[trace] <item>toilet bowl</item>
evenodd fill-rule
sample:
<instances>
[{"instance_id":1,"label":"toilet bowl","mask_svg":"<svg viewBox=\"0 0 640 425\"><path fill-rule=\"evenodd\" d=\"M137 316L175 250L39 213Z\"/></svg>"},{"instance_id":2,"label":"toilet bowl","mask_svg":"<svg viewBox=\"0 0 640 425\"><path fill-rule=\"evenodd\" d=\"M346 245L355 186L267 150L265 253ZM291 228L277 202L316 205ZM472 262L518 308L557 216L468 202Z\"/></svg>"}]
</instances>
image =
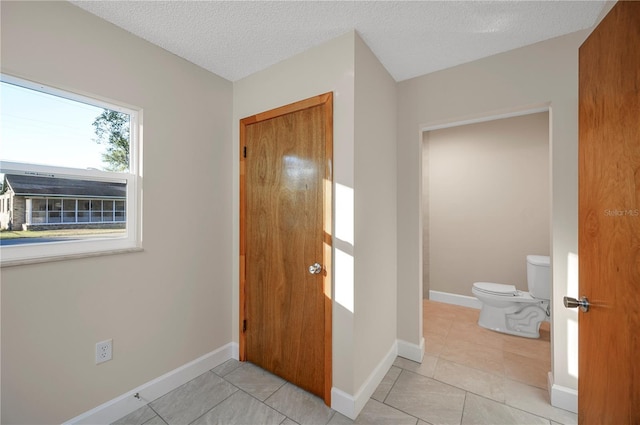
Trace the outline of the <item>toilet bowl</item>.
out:
<instances>
[{"instance_id":1,"label":"toilet bowl","mask_svg":"<svg viewBox=\"0 0 640 425\"><path fill-rule=\"evenodd\" d=\"M550 269L550 260L549 256L527 255L527 280L529 292L518 290L515 286L489 282L474 282L471 292L481 301L482 306L478 323L482 327L499 332L530 338L539 338L539 328L542 321L548 321L550 316L550 289L551 284Z\"/></svg>"}]
</instances>

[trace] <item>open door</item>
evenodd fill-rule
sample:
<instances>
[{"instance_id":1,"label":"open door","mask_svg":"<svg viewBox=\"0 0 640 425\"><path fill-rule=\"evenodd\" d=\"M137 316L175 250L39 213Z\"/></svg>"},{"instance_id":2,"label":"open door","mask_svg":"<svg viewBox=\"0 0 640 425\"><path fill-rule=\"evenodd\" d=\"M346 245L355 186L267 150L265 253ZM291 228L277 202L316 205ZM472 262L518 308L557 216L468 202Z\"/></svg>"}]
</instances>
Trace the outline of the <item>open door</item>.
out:
<instances>
[{"instance_id":1,"label":"open door","mask_svg":"<svg viewBox=\"0 0 640 425\"><path fill-rule=\"evenodd\" d=\"M580 306L579 321L579 359L578 420L580 424L640 424L640 2L619 1L579 49L579 284L582 300L569 305Z\"/></svg>"}]
</instances>

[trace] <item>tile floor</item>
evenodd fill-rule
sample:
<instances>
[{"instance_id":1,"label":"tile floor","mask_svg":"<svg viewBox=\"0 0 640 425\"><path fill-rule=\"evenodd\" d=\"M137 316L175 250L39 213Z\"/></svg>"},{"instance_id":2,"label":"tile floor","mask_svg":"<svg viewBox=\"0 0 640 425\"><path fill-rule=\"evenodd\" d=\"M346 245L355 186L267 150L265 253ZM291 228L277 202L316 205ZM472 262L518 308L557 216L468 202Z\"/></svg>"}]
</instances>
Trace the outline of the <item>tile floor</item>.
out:
<instances>
[{"instance_id":1,"label":"tile floor","mask_svg":"<svg viewBox=\"0 0 640 425\"><path fill-rule=\"evenodd\" d=\"M332 425L353 424L425 425L430 424L548 424L577 424L576 414L550 406L546 386L547 373L550 369L549 326L544 322L539 341L491 332L477 326L478 310L429 301L425 301L424 314L425 358L420 364L398 357L393 365L357 419L353 421L325 406L320 399L251 364L230 360L119 420L116 424L244 424L248 425L277 424L285 425L306 424Z\"/></svg>"}]
</instances>

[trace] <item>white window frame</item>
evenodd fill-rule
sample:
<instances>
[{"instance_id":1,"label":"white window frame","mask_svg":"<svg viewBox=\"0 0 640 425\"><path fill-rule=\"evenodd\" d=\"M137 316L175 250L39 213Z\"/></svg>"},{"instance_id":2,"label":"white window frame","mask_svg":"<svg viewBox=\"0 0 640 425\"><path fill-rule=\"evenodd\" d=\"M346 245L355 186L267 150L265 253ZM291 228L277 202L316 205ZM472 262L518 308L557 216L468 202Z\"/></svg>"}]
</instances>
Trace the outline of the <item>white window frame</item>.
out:
<instances>
[{"instance_id":1,"label":"white window frame","mask_svg":"<svg viewBox=\"0 0 640 425\"><path fill-rule=\"evenodd\" d=\"M91 97L47 86L4 74L0 74L1 81L80 102L128 114L130 117L129 172L114 172L89 169L81 169L6 161L0 161L0 171L5 174L39 175L51 177L124 183L126 184L126 231L124 237L112 238L102 238L98 236L83 240L7 245L0 246L0 267L37 262L53 261L61 259L110 254L142 250L142 225L141 221L142 191L141 141L142 109L116 103L113 101Z\"/></svg>"}]
</instances>

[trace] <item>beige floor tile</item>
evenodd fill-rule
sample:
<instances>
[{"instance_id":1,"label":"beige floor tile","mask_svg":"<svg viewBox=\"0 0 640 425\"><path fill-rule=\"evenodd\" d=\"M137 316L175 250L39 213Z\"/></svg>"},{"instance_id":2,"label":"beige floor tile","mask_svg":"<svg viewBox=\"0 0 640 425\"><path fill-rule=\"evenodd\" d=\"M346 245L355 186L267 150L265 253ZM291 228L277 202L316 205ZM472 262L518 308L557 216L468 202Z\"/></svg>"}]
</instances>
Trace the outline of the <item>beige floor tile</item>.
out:
<instances>
[{"instance_id":1,"label":"beige floor tile","mask_svg":"<svg viewBox=\"0 0 640 425\"><path fill-rule=\"evenodd\" d=\"M265 404L301 424L312 425L323 425L327 424L335 412L325 405L323 400L297 387L290 383L287 383L265 401Z\"/></svg>"},{"instance_id":2,"label":"beige floor tile","mask_svg":"<svg viewBox=\"0 0 640 425\"><path fill-rule=\"evenodd\" d=\"M286 417L282 414L258 401L258 400L242 391L238 391L195 421L190 425L215 425L219 424L234 425L250 424L273 425L280 425Z\"/></svg>"},{"instance_id":3,"label":"beige floor tile","mask_svg":"<svg viewBox=\"0 0 640 425\"><path fill-rule=\"evenodd\" d=\"M425 353L434 356L439 356L444 347L446 342L446 338L442 336L438 335L424 334L425 342Z\"/></svg>"},{"instance_id":4,"label":"beige floor tile","mask_svg":"<svg viewBox=\"0 0 640 425\"><path fill-rule=\"evenodd\" d=\"M386 374L381 383L380 383L371 397L371 398L380 402L384 402L384 401L394 384L400 374L402 369L396 366L392 366Z\"/></svg>"},{"instance_id":5,"label":"beige floor tile","mask_svg":"<svg viewBox=\"0 0 640 425\"><path fill-rule=\"evenodd\" d=\"M461 307L461 309L458 313L456 317L456 321L458 322L477 323L479 316L480 310L478 309Z\"/></svg>"},{"instance_id":6,"label":"beige floor tile","mask_svg":"<svg viewBox=\"0 0 640 425\"><path fill-rule=\"evenodd\" d=\"M147 421L142 425L167 425L167 424L160 416L156 416L154 417L148 421Z\"/></svg>"},{"instance_id":7,"label":"beige floor tile","mask_svg":"<svg viewBox=\"0 0 640 425\"><path fill-rule=\"evenodd\" d=\"M447 337L447 341L465 341L497 349L502 350L504 345L504 340L503 335L483 328L476 324L454 323L451 328Z\"/></svg>"},{"instance_id":8,"label":"beige floor tile","mask_svg":"<svg viewBox=\"0 0 640 425\"><path fill-rule=\"evenodd\" d=\"M142 407L115 422L112 423L112 425L141 425L146 423L150 420L159 416L147 405Z\"/></svg>"},{"instance_id":9,"label":"beige floor tile","mask_svg":"<svg viewBox=\"0 0 640 425\"><path fill-rule=\"evenodd\" d=\"M577 415L571 412L551 406L548 391L547 389L543 389L507 379L505 383L506 396L505 403L510 406L547 418L562 424L569 425L577 424Z\"/></svg>"},{"instance_id":10,"label":"beige floor tile","mask_svg":"<svg viewBox=\"0 0 640 425\"><path fill-rule=\"evenodd\" d=\"M416 373L430 378L434 375L438 358L435 356L425 354L422 363L418 363L401 357L397 357L393 364L393 366Z\"/></svg>"},{"instance_id":11,"label":"beige floor tile","mask_svg":"<svg viewBox=\"0 0 640 425\"><path fill-rule=\"evenodd\" d=\"M435 378L475 393L499 400L499 393L492 394L488 387L472 388L476 381L465 375L466 367L504 377L504 382L510 382L510 389L503 388L504 400L510 400L520 408L524 407L522 403L529 397L536 409L538 414L549 412L549 418L561 423L572 423L572 414L552 407L548 401L539 398L546 392L547 376L551 366L550 335L550 322L541 322L539 339L524 338L491 331L476 325L480 311L426 300L424 305L425 321L431 318L435 324L440 323L437 319L448 319L452 323L446 338L442 340L442 332L437 336L432 327L425 326L425 350L440 359L434 372ZM448 361L460 366L458 371ZM531 399L532 394L537 395L538 399ZM523 386L518 390L517 385ZM520 389L524 394L519 395Z\"/></svg>"},{"instance_id":12,"label":"beige floor tile","mask_svg":"<svg viewBox=\"0 0 640 425\"><path fill-rule=\"evenodd\" d=\"M425 335L430 335L446 337L451 327L453 322L450 320L437 317L431 318L425 318L423 324L423 331Z\"/></svg>"},{"instance_id":13,"label":"beige floor tile","mask_svg":"<svg viewBox=\"0 0 640 425\"><path fill-rule=\"evenodd\" d=\"M473 343L462 340L456 340L448 339L440 353L441 358L460 364L502 376L504 375L504 362L502 350L483 345Z\"/></svg>"},{"instance_id":14,"label":"beige floor tile","mask_svg":"<svg viewBox=\"0 0 640 425\"><path fill-rule=\"evenodd\" d=\"M465 392L460 389L408 371L403 370L386 400L386 404L432 424L446 424L459 425L461 420L465 397Z\"/></svg>"},{"instance_id":15,"label":"beige floor tile","mask_svg":"<svg viewBox=\"0 0 640 425\"><path fill-rule=\"evenodd\" d=\"M531 358L508 352L504 352L505 376L509 379L538 387L543 389L547 389L547 381L548 373L551 368L550 359L547 361L532 360Z\"/></svg>"},{"instance_id":16,"label":"beige floor tile","mask_svg":"<svg viewBox=\"0 0 640 425\"><path fill-rule=\"evenodd\" d=\"M540 340L550 342L550 322L542 322L539 329L540 335Z\"/></svg>"},{"instance_id":17,"label":"beige floor tile","mask_svg":"<svg viewBox=\"0 0 640 425\"><path fill-rule=\"evenodd\" d=\"M479 309L470 308L432 301L428 300L424 300L423 309L423 315L425 318L438 317L454 321L477 322L479 314Z\"/></svg>"},{"instance_id":18,"label":"beige floor tile","mask_svg":"<svg viewBox=\"0 0 640 425\"><path fill-rule=\"evenodd\" d=\"M434 302L429 300L424 300L423 305L423 317L428 318L436 317L451 320L455 320L459 311L458 307L453 305L438 302Z\"/></svg>"},{"instance_id":19,"label":"beige floor tile","mask_svg":"<svg viewBox=\"0 0 640 425\"><path fill-rule=\"evenodd\" d=\"M261 401L265 400L286 383L284 379L272 374L261 368L251 363L245 363L224 377L227 381Z\"/></svg>"},{"instance_id":20,"label":"beige floor tile","mask_svg":"<svg viewBox=\"0 0 640 425\"><path fill-rule=\"evenodd\" d=\"M471 393L467 393L462 420L462 425L490 425L503 424L526 425L531 424L550 425L549 420L532 414L476 395Z\"/></svg>"},{"instance_id":21,"label":"beige floor tile","mask_svg":"<svg viewBox=\"0 0 640 425\"><path fill-rule=\"evenodd\" d=\"M498 375L441 359L438 362L434 376L434 379L488 398L504 403L505 399L505 379L502 374Z\"/></svg>"},{"instance_id":22,"label":"beige floor tile","mask_svg":"<svg viewBox=\"0 0 640 425\"><path fill-rule=\"evenodd\" d=\"M150 403L149 406L169 424L178 424L189 423L193 421L238 390L237 388L210 371L201 375Z\"/></svg>"},{"instance_id":23,"label":"beige floor tile","mask_svg":"<svg viewBox=\"0 0 640 425\"><path fill-rule=\"evenodd\" d=\"M551 356L550 347L550 342L544 340L527 338L510 335L503 335L504 339L504 343L503 347L504 351L516 354L545 362L549 360Z\"/></svg>"},{"instance_id":24,"label":"beige floor tile","mask_svg":"<svg viewBox=\"0 0 640 425\"><path fill-rule=\"evenodd\" d=\"M238 361L239 360L231 359L211 370L213 372L222 377L232 372L236 369L240 367L243 363Z\"/></svg>"},{"instance_id":25,"label":"beige floor tile","mask_svg":"<svg viewBox=\"0 0 640 425\"><path fill-rule=\"evenodd\" d=\"M348 425L352 424L359 425L416 425L417 418L374 400L369 400L362 411L354 421L338 413L335 414L328 425Z\"/></svg>"},{"instance_id":26,"label":"beige floor tile","mask_svg":"<svg viewBox=\"0 0 640 425\"><path fill-rule=\"evenodd\" d=\"M534 340L489 331L477 325L479 310L429 301L424 302L424 317L425 356L422 364L398 357L360 417L353 421L327 408L322 400L291 385L277 381L282 386L264 402L259 402L277 387L267 373L246 364L231 360L159 399L123 420L127 422L157 424L186 422L203 412L198 420L204 423L262 421L279 422L283 414L288 416L279 425L290 425L312 423L324 424L331 419L331 424L368 423L402 423L424 425L440 423L469 423L506 424L547 423L571 425L577 422L576 414L550 406L546 386L547 373L550 368L549 323L541 323L541 338ZM234 385L254 394L250 397Z\"/></svg>"}]
</instances>

